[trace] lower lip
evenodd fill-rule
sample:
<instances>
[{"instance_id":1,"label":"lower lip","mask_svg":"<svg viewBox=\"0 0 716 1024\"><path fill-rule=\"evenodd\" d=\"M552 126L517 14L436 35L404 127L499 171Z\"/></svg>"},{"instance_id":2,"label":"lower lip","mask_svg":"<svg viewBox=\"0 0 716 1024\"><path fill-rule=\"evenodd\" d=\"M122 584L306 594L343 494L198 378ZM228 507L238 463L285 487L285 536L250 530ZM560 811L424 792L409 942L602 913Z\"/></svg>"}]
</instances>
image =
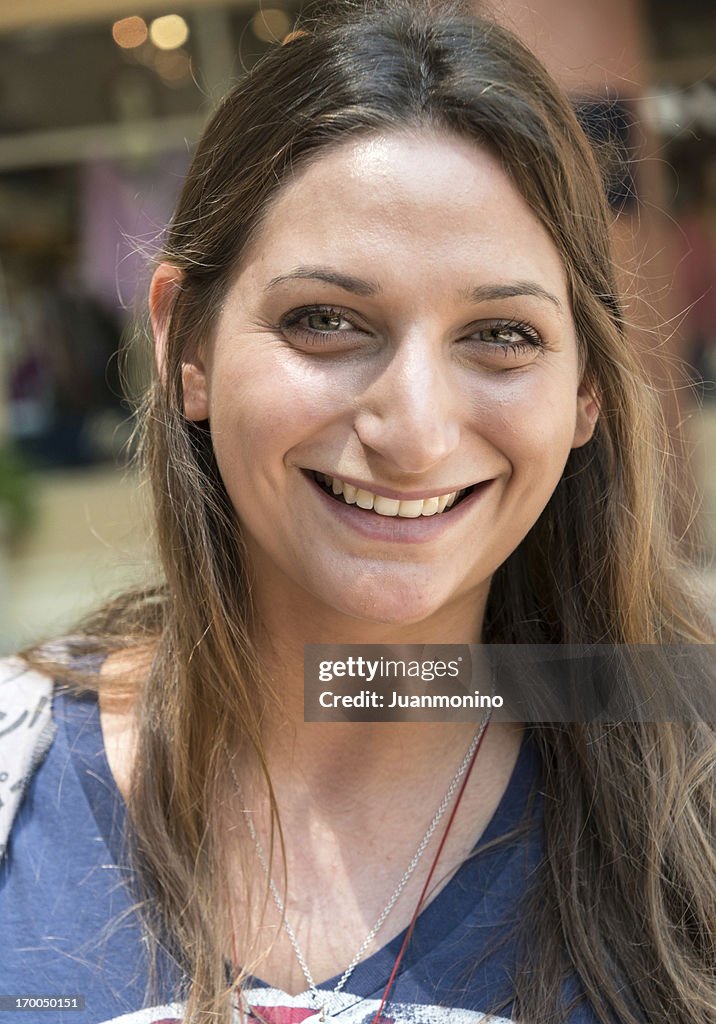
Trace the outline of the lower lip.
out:
<instances>
[{"instance_id":1,"label":"lower lip","mask_svg":"<svg viewBox=\"0 0 716 1024\"><path fill-rule=\"evenodd\" d=\"M489 480L475 486L474 490L455 507L449 511L415 518L382 516L371 510L367 510L335 500L308 474L304 474L310 485L328 510L340 521L367 538L398 543L419 543L431 540L450 528L451 524L457 524L478 504L493 482Z\"/></svg>"}]
</instances>

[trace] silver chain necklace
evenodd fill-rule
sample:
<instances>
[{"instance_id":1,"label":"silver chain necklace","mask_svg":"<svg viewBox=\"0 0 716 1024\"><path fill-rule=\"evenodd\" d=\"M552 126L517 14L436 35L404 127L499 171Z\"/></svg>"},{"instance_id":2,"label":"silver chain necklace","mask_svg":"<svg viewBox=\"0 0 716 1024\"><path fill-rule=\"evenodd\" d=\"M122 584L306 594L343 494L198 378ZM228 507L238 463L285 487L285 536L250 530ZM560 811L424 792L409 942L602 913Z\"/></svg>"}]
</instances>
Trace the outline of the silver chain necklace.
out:
<instances>
[{"instance_id":1,"label":"silver chain necklace","mask_svg":"<svg viewBox=\"0 0 716 1024\"><path fill-rule=\"evenodd\" d=\"M375 923L365 938L332 992L320 992L313 978L299 943L294 929L287 919L285 905L272 878L269 864L253 822L252 812L246 808L243 812L249 833L254 843L259 861L265 873L273 900L281 915L284 928L302 971L318 1013L303 1022L308 1024L312 1021L325 1022L331 1014L327 1009L327 996L331 997L340 993L369 946L381 929L415 870L437 827L449 806L458 787L470 764L491 717L489 709L471 742L467 752L451 781L406 870ZM233 758L229 757L229 766L236 790L243 803L243 791L234 767Z\"/></svg>"}]
</instances>

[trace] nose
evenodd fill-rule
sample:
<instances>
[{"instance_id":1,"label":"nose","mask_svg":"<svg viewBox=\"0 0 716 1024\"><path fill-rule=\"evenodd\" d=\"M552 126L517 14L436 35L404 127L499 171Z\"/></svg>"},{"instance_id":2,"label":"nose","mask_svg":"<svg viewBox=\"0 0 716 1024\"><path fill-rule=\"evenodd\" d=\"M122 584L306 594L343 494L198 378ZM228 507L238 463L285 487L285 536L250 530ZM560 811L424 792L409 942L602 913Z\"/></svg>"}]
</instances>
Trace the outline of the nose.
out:
<instances>
[{"instance_id":1,"label":"nose","mask_svg":"<svg viewBox=\"0 0 716 1024\"><path fill-rule=\"evenodd\" d=\"M354 428L363 446L378 454L394 468L406 474L423 474L438 464L457 448L460 440L459 405L451 380L449 364L424 339L413 343L407 340L396 349L387 367L376 377L362 394L354 424Z\"/></svg>"}]
</instances>

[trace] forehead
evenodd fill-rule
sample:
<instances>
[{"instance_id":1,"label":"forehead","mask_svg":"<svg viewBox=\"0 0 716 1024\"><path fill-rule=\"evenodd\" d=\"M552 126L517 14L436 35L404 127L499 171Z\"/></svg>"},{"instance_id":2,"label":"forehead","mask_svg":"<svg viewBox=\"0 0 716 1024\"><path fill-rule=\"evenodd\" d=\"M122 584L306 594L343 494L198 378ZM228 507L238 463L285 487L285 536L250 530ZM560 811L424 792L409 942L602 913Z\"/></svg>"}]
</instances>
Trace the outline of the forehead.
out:
<instances>
[{"instance_id":1,"label":"forehead","mask_svg":"<svg viewBox=\"0 0 716 1024\"><path fill-rule=\"evenodd\" d=\"M259 263L267 273L317 260L373 266L378 270L430 268L432 275L441 279L465 272L468 266L511 278L544 277L554 289L558 281L566 291L564 271L560 257L547 231L525 201L497 159L487 148L465 137L429 130L369 135L324 149L312 162L299 168L282 186L271 203L243 265Z\"/></svg>"}]
</instances>

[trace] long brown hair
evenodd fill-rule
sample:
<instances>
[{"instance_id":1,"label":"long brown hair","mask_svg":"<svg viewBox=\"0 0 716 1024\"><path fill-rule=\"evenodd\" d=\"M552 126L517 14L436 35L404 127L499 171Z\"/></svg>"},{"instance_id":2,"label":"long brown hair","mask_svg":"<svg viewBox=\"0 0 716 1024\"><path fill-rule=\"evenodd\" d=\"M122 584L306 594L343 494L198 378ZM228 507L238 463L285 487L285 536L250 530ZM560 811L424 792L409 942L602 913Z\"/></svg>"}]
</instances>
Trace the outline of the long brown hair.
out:
<instances>
[{"instance_id":1,"label":"long brown hair","mask_svg":"<svg viewBox=\"0 0 716 1024\"><path fill-rule=\"evenodd\" d=\"M166 373L152 384L141 413L142 453L153 490L163 583L115 602L88 624L84 648L149 650L151 664L137 698L139 745L129 802L138 871L152 893L150 927L172 936L190 981L187 1021L204 1021L229 1014L224 962L228 928L215 811L226 778L221 753L227 744L261 763L277 821L261 740L261 717L271 694L256 662L250 581L237 519L217 470L208 425L189 422L183 414L181 370L188 351L210 344L214 320L243 253L287 174L352 136L416 127L438 127L490 148L554 241L566 268L583 372L600 398L600 418L591 442L571 452L563 477L536 525L493 577L484 626L486 643L704 643L714 639L670 536L664 497L668 447L659 409L624 328L610 254L610 218L596 159L565 97L533 55L505 29L473 16L460 3L384 1L332 4L251 70L221 104L201 139L161 255L182 272L182 281L166 310ZM543 725L535 729L544 765L545 859L529 916L531 941L522 944L513 1015L533 1024L561 1020L560 996L565 970L575 970L601 1022L707 1024L716 1014L716 867L714 786L716 747L712 725Z\"/></svg>"}]
</instances>

